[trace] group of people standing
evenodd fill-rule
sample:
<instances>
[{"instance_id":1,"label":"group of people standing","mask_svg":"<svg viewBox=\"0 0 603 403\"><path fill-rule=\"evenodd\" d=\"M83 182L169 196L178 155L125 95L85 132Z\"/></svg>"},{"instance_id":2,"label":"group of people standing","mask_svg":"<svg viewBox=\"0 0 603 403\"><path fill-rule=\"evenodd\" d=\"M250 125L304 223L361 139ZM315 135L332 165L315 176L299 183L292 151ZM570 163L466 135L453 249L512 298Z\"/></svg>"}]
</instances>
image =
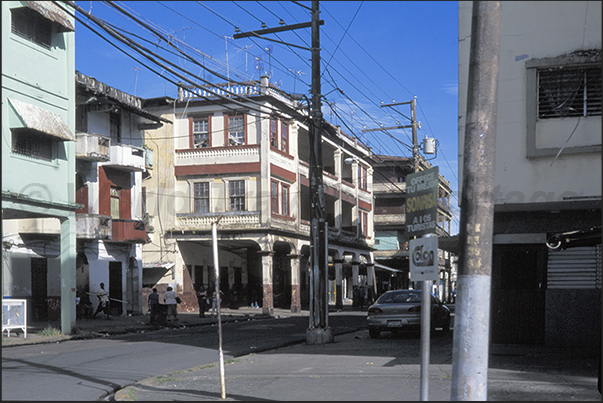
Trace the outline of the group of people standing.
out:
<instances>
[{"instance_id":1,"label":"group of people standing","mask_svg":"<svg viewBox=\"0 0 603 403\"><path fill-rule=\"evenodd\" d=\"M212 292L206 288L202 283L198 287L196 295L199 307L199 317L205 317L205 312L209 310L209 307L211 307L211 317L215 316L215 312L217 308L217 304L222 302L223 291L220 291L220 297L218 303L216 292Z\"/></svg>"},{"instance_id":2,"label":"group of people standing","mask_svg":"<svg viewBox=\"0 0 603 403\"><path fill-rule=\"evenodd\" d=\"M174 321L178 321L177 313L177 304L181 302L181 299L171 286L168 286L166 291L163 296L163 300L164 304L167 308L165 321L169 321L172 317ZM161 311L160 297L157 291L157 288L153 288L151 293L148 298L148 306L151 317L151 323L157 323L161 320L159 318Z\"/></svg>"}]
</instances>

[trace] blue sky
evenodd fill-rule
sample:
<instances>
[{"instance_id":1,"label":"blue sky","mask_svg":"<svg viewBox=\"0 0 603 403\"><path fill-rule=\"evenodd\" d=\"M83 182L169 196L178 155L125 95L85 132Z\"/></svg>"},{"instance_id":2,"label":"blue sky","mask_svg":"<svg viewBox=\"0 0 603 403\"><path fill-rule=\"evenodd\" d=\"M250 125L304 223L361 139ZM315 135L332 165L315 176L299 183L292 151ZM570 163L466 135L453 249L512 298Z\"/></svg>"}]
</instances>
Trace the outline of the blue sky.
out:
<instances>
[{"instance_id":1,"label":"blue sky","mask_svg":"<svg viewBox=\"0 0 603 403\"><path fill-rule=\"evenodd\" d=\"M324 117L367 145L377 154L411 157L412 133L410 129L362 132L366 129L410 124L410 105L381 108L381 104L407 102L417 96L417 120L422 123L417 138L435 137L439 145L436 159L429 160L449 182L454 192L451 202L455 216L452 223L452 234L458 233L458 141L457 137L458 107L458 2L451 1L320 1L320 18L325 21L320 30L323 112ZM188 71L187 77L195 80L195 76L213 83L225 82L210 71L237 81L257 80L261 72L269 74L272 83L289 92L310 94L311 76L311 51L257 38L232 39L236 26L243 32L278 26L281 19L288 25L311 21L311 1L136 1L114 2L134 16L171 39L177 47L207 67L208 71L176 54L163 51L168 46L138 24L103 2L77 1L77 5L115 27L132 39ZM76 69L122 91L144 98L177 95L176 86L166 79L181 81L124 45L117 46L139 59L133 59L87 28L103 32L84 15L76 13L83 23L76 21ZM303 47L311 47L311 28L265 35L272 39ZM157 69L153 73L144 64Z\"/></svg>"}]
</instances>

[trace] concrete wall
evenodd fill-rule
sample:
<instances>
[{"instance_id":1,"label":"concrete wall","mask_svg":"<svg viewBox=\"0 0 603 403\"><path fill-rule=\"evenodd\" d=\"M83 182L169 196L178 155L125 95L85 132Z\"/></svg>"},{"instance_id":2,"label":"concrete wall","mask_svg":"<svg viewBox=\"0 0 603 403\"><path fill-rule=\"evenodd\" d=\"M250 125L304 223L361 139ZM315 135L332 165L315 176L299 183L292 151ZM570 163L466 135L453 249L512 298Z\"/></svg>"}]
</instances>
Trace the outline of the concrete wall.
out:
<instances>
[{"instance_id":1,"label":"concrete wall","mask_svg":"<svg viewBox=\"0 0 603 403\"><path fill-rule=\"evenodd\" d=\"M591 1L561 2L560 1L502 2L502 32L500 47L499 95L494 196L496 203L522 203L560 200L565 196L601 196L601 152L574 155L562 153L553 163L555 155L526 159L526 129L527 125L526 106L526 94L531 90L526 88L526 62L535 59L556 57L579 50L601 49L601 2ZM459 180L462 181L462 163L466 113L472 2L459 1ZM577 124L577 118L548 120L539 130L546 133L546 138L538 136L537 147L562 147ZM567 147L596 144L601 145L601 116L582 118ZM599 178L593 178L592 172L599 172Z\"/></svg>"}]
</instances>

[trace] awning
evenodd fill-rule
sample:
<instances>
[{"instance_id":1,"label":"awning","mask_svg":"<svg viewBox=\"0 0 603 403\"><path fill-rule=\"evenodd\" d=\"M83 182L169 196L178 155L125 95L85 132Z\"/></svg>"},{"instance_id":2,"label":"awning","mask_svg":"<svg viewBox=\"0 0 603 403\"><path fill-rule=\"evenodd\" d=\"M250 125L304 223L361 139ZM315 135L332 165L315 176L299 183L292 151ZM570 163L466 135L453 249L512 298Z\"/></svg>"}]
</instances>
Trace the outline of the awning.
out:
<instances>
[{"instance_id":1,"label":"awning","mask_svg":"<svg viewBox=\"0 0 603 403\"><path fill-rule=\"evenodd\" d=\"M68 127L64 120L58 115L36 106L13 99L8 98L15 111L19 116L25 127L60 139L64 141L76 141L75 137Z\"/></svg>"},{"instance_id":2,"label":"awning","mask_svg":"<svg viewBox=\"0 0 603 403\"><path fill-rule=\"evenodd\" d=\"M40 13L43 17L56 23L60 26L58 30L64 32L69 31L75 31L75 28L73 24L69 19L67 13L58 6L51 1L25 1L25 4L30 8Z\"/></svg>"},{"instance_id":3,"label":"awning","mask_svg":"<svg viewBox=\"0 0 603 403\"><path fill-rule=\"evenodd\" d=\"M377 263L375 263L375 268L378 268L391 271L394 272L402 272L402 270L397 269L393 268Z\"/></svg>"}]
</instances>

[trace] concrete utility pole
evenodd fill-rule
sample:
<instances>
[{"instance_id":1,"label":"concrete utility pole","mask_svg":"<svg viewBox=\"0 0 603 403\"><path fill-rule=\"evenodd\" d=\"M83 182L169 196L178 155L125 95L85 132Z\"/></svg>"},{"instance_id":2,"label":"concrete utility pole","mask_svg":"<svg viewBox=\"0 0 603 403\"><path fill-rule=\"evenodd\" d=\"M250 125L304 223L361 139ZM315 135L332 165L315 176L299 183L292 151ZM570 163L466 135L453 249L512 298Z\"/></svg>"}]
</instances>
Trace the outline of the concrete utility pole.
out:
<instances>
[{"instance_id":1,"label":"concrete utility pole","mask_svg":"<svg viewBox=\"0 0 603 403\"><path fill-rule=\"evenodd\" d=\"M467 114L464 147L463 175L459 237L460 245L453 355L451 400L487 400L487 382L489 347L490 297L494 206L492 192L494 181L500 36L501 18L501 1L473 1L473 7L468 89Z\"/></svg>"},{"instance_id":2,"label":"concrete utility pole","mask_svg":"<svg viewBox=\"0 0 603 403\"><path fill-rule=\"evenodd\" d=\"M319 0L312 0L312 92L310 135L310 192L312 213L311 232L311 278L312 298L310 302L310 322L306 338L308 344L322 344L333 341L332 329L328 327L327 285L328 245L328 223L326 219L326 205L324 197L322 157L322 126L321 97L320 52L319 21Z\"/></svg>"},{"instance_id":3,"label":"concrete utility pole","mask_svg":"<svg viewBox=\"0 0 603 403\"><path fill-rule=\"evenodd\" d=\"M328 325L327 279L328 259L328 227L323 182L322 149L321 77L320 68L320 44L319 27L325 23L319 19L319 0L313 0L311 9L312 17L310 23L303 23L233 34L234 39L249 37L256 37L269 40L263 34L280 32L302 28L312 27L312 45L311 49L288 43L277 41L295 47L311 51L312 57L312 79L309 132L310 150L310 191L312 215L311 232L311 254L310 307L309 327L306 335L308 344L322 344L333 341L334 335Z\"/></svg>"}]
</instances>

